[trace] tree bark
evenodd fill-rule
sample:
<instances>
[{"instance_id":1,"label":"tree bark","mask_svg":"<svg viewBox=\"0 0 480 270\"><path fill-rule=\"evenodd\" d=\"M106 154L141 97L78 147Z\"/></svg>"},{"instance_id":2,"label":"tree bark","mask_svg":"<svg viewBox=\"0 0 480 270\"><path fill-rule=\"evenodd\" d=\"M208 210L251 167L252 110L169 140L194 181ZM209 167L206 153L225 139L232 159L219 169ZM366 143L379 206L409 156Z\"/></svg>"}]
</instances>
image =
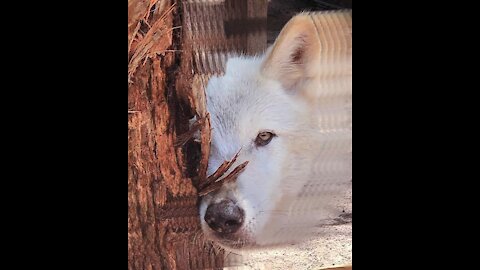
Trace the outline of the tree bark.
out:
<instances>
[{"instance_id":1,"label":"tree bark","mask_svg":"<svg viewBox=\"0 0 480 270\"><path fill-rule=\"evenodd\" d=\"M197 205L197 192L193 184L192 176L196 171L198 161L188 157L189 153L194 157L203 157L205 165L207 154L195 147L176 144L179 137L188 131L188 121L193 115L195 111L192 94L187 91L176 91L181 79L181 88L192 84L186 73L181 74L181 54L177 53L181 48L181 36L175 28L181 22L178 4L174 1L153 1L129 0L128 37L129 45L128 126L128 268L132 270L139 269L186 269L217 268L223 266L223 252L215 250L209 243L205 243L198 233L200 229ZM204 132L204 141L208 141L208 132Z\"/></svg>"},{"instance_id":2,"label":"tree bark","mask_svg":"<svg viewBox=\"0 0 480 270\"><path fill-rule=\"evenodd\" d=\"M128 0L128 266L129 270L160 269L208 269L222 268L225 263L225 252L214 247L202 238L198 208L198 195L196 187L206 173L210 143L210 127L205 105L204 87L210 75L223 72L226 53L234 51L252 54L260 52L266 45L266 20L267 0L255 1L256 9L252 0L227 0L224 5L211 5L202 1L156 0ZM201 143L188 140L189 121L194 116L201 120L200 124ZM251 27L233 28L241 20ZM219 27L203 27L205 23ZM212 17L217 21L205 21Z\"/></svg>"}]
</instances>

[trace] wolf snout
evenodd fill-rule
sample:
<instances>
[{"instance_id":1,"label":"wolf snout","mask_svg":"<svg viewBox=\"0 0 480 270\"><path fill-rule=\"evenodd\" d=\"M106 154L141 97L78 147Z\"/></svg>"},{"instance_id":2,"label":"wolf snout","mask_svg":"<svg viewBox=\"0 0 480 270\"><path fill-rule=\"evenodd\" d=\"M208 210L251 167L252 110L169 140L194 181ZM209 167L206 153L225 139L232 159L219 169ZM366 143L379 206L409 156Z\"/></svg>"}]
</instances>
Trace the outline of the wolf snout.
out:
<instances>
[{"instance_id":1,"label":"wolf snout","mask_svg":"<svg viewBox=\"0 0 480 270\"><path fill-rule=\"evenodd\" d=\"M221 202L215 203L210 204L207 208L204 219L211 229L219 233L226 234L234 233L239 230L242 225L244 221L244 210L239 207L236 203L231 200L222 200Z\"/></svg>"}]
</instances>

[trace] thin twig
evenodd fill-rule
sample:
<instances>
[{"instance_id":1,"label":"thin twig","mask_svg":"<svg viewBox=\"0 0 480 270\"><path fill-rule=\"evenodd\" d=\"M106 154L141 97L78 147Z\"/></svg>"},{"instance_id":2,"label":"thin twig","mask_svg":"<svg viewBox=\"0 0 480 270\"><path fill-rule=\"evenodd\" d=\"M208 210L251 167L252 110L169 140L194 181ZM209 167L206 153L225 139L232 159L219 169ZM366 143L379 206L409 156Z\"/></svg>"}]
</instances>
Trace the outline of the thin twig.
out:
<instances>
[{"instance_id":1,"label":"thin twig","mask_svg":"<svg viewBox=\"0 0 480 270\"><path fill-rule=\"evenodd\" d=\"M244 170L248 163L248 161L245 161L245 162L236 167L232 172L225 177L207 186L200 190L199 195L200 196L204 196L208 194L221 188L221 186L225 183L227 183L236 180L236 179L240 173Z\"/></svg>"},{"instance_id":2,"label":"thin twig","mask_svg":"<svg viewBox=\"0 0 480 270\"><path fill-rule=\"evenodd\" d=\"M189 131L185 132L185 133L178 136L174 145L176 147L180 147L184 145L192 138L193 138L194 134L201 129L205 122L205 118L201 118L196 121L196 122L192 124Z\"/></svg>"},{"instance_id":3,"label":"thin twig","mask_svg":"<svg viewBox=\"0 0 480 270\"><path fill-rule=\"evenodd\" d=\"M211 175L204 181L206 182L201 183L200 188L202 189L211 184L215 182L217 182L218 179L227 172L234 163L236 160L241 150L241 148L230 161L224 161L220 167Z\"/></svg>"}]
</instances>

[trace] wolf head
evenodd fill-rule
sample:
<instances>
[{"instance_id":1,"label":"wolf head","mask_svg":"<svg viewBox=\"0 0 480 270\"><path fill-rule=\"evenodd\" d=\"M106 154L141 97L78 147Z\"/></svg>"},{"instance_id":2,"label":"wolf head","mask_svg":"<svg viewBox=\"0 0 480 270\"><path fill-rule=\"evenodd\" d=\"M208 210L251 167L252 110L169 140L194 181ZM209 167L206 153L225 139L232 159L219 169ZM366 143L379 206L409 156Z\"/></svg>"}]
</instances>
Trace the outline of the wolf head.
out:
<instances>
[{"instance_id":1,"label":"wolf head","mask_svg":"<svg viewBox=\"0 0 480 270\"><path fill-rule=\"evenodd\" d=\"M306 14L293 18L284 28L274 44L264 55L255 57L235 57L228 59L224 76L212 77L207 86L207 106L211 120L211 149L207 173L212 174L226 160L230 160L240 150L236 165L249 161L248 165L235 181L224 184L221 189L202 198L200 209L202 228L207 237L227 248L234 249L263 246L291 240L298 237L291 231L299 231L299 227L319 218L311 218L312 212L300 214L295 209L299 204L297 198L319 187L317 183L324 183L335 178L336 183L349 182L349 162L351 139L349 119L342 122L340 132L321 132L322 123L318 115L322 102L318 102L322 74L321 47L318 28L311 15ZM335 163L340 175L326 175L322 165ZM332 153L332 143L335 139L341 141L338 151ZM342 113L348 118L348 113L341 104Z\"/></svg>"}]
</instances>

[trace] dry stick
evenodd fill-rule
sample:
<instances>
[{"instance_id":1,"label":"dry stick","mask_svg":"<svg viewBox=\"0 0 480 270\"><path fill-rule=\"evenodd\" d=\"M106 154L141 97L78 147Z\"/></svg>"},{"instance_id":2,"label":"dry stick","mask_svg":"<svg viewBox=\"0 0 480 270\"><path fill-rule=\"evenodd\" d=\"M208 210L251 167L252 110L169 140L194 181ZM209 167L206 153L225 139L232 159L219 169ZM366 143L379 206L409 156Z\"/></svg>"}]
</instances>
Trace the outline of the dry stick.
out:
<instances>
[{"instance_id":1,"label":"dry stick","mask_svg":"<svg viewBox=\"0 0 480 270\"><path fill-rule=\"evenodd\" d=\"M248 161L245 161L245 162L236 167L231 173L224 178L223 178L204 188L200 190L199 195L200 196L204 196L212 192L217 190L225 183L230 182L236 179L239 174L243 171L248 163Z\"/></svg>"},{"instance_id":2,"label":"dry stick","mask_svg":"<svg viewBox=\"0 0 480 270\"><path fill-rule=\"evenodd\" d=\"M178 136L174 145L176 147L180 147L184 145L192 138L193 138L194 134L201 129L205 122L205 118L201 118L191 125L190 130L185 133Z\"/></svg>"},{"instance_id":3,"label":"dry stick","mask_svg":"<svg viewBox=\"0 0 480 270\"><path fill-rule=\"evenodd\" d=\"M200 188L201 189L202 189L211 184L214 182L217 182L218 179L227 172L236 160L241 150L241 148L230 161L224 161L220 167L211 175L207 178L205 182L201 183Z\"/></svg>"},{"instance_id":4,"label":"dry stick","mask_svg":"<svg viewBox=\"0 0 480 270\"><path fill-rule=\"evenodd\" d=\"M199 196L203 196L208 194L214 191L219 189L224 183L230 182L236 179L238 175L243 171L248 163L248 160L239 165L230 173L224 178L220 179L231 167L235 162L241 150L241 148L230 161L224 161L220 167L211 175L204 181L200 181L199 188ZM176 138L175 147L181 147L193 137L195 132L199 131L205 123L206 118L203 117L199 119L191 126L190 130Z\"/></svg>"}]
</instances>

